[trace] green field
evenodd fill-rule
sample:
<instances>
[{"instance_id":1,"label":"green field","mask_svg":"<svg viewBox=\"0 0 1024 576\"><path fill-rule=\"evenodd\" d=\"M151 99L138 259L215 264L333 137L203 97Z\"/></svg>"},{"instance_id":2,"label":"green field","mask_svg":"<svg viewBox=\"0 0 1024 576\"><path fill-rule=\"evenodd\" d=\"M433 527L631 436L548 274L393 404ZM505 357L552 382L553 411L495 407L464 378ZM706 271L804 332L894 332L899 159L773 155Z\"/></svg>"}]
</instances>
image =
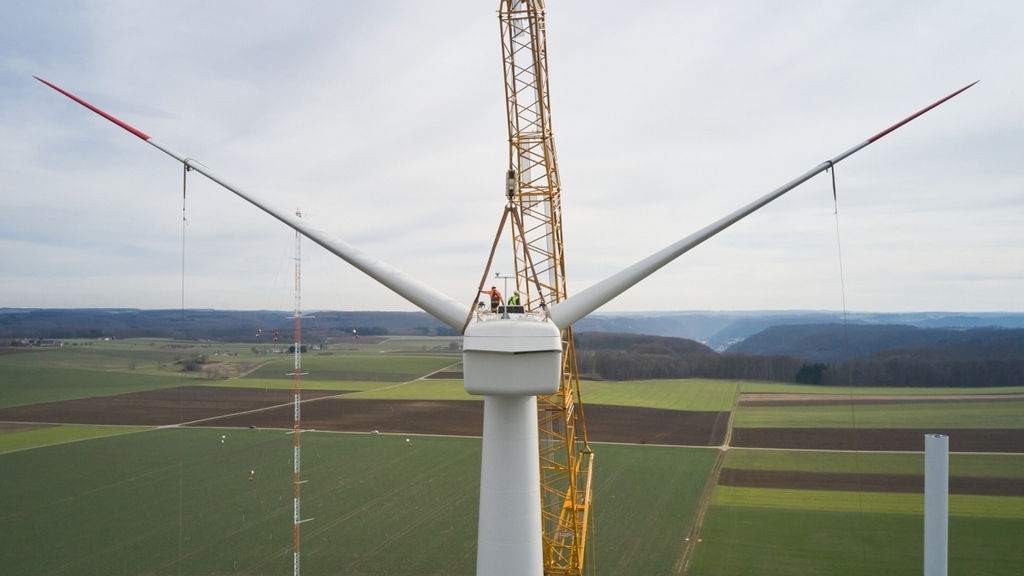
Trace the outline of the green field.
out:
<instances>
[{"instance_id":1,"label":"green field","mask_svg":"<svg viewBox=\"0 0 1024 576\"><path fill-rule=\"evenodd\" d=\"M284 573L291 567L291 438L277 430L169 429L129 434L0 455L3 497L0 501L0 565L10 574L155 574ZM303 571L312 574L473 574L475 564L475 533L480 455L478 439L415 437L411 449L400 436L309 433L303 435L303 518L315 518L302 526ZM597 446L595 496L603 503L597 507L595 540L602 573L668 573L678 558L702 486L715 457L712 451L645 447Z\"/></svg>"},{"instance_id":2,"label":"green field","mask_svg":"<svg viewBox=\"0 0 1024 576\"><path fill-rule=\"evenodd\" d=\"M886 514L923 514L924 494L837 491L831 490L806 490L716 486L712 502L716 505L818 511L855 512ZM1003 496L949 495L949 516L1024 519L1024 498Z\"/></svg>"},{"instance_id":3,"label":"green field","mask_svg":"<svg viewBox=\"0 0 1024 576\"><path fill-rule=\"evenodd\" d=\"M204 354L210 361L230 359L234 362L258 362L260 358L252 354L249 345L213 343L179 343L168 340L131 339L106 341L76 340L68 342L64 347L46 348L32 348L26 353L0 355L0 365L87 369L102 371L140 372L150 374L159 374L179 372L181 367L174 364L178 359L196 354ZM217 356L217 352L231 352L238 356Z\"/></svg>"},{"instance_id":4,"label":"green field","mask_svg":"<svg viewBox=\"0 0 1024 576\"><path fill-rule=\"evenodd\" d=\"M883 387L864 387L822 386L796 384L757 382L744 382L742 386L742 393L804 394L855 395L963 395L982 394L1015 394L1024 393L1024 387L949 388L905 388Z\"/></svg>"},{"instance_id":5,"label":"green field","mask_svg":"<svg viewBox=\"0 0 1024 576\"><path fill-rule=\"evenodd\" d=\"M193 381L174 375L156 375L127 372L108 372L86 369L16 366L0 365L0 408L80 398L127 393L182 386Z\"/></svg>"},{"instance_id":6,"label":"green field","mask_svg":"<svg viewBox=\"0 0 1024 576\"><path fill-rule=\"evenodd\" d=\"M69 442L142 431L150 429L145 427L117 426L59 425L0 434L0 453Z\"/></svg>"},{"instance_id":7,"label":"green field","mask_svg":"<svg viewBox=\"0 0 1024 576\"><path fill-rule=\"evenodd\" d=\"M276 574L291 571L291 435L267 429L149 429L109 426L50 426L0 434L0 572L14 574ZM411 449L399 436L317 433L303 434L303 517L315 519L303 525L303 572L310 574L470 574L474 573L480 439L414 437ZM732 487L716 486L688 574L696 575L919 574L921 569L921 495ZM165 348L169 340L79 341L77 346L0 355L0 407L190 385L291 389L293 356L252 354L252 344L197 344L188 348ZM593 561L599 575L676 573L698 502L718 454L717 450L595 444ZM326 351L303 354L303 389L348 391L353 399L469 400L461 380L421 379L433 371L459 372L462 355L448 350L452 338L402 338L341 343ZM1019 543L1024 526L1024 497L950 496L950 574L1017 574L1024 559ZM849 394L848 389L707 380L582 382L583 403L701 411L732 411L736 392ZM853 406L857 427L1024 428L1024 402L979 402ZM731 448L722 465L741 469L920 475L924 456L912 453L861 453ZM735 426L839 428L852 425L850 406L782 407L738 407ZM950 475L1024 479L1024 455L950 454ZM1003 389L854 389L854 394L943 394L1022 392ZM203 373L182 373L174 360L196 352L209 356Z\"/></svg>"},{"instance_id":8,"label":"green field","mask_svg":"<svg viewBox=\"0 0 1024 576\"><path fill-rule=\"evenodd\" d=\"M810 574L825 576L858 576L866 574L884 574L888 576L920 576L923 564L923 521L920 515L892 513L884 514L729 506L712 506L705 520L702 537L690 567L690 574L704 576L804 576ZM1019 539L1024 527L1024 519L954 517L949 522L949 574L1011 576L1019 574L1024 555Z\"/></svg>"},{"instance_id":9,"label":"green field","mask_svg":"<svg viewBox=\"0 0 1024 576\"><path fill-rule=\"evenodd\" d=\"M942 428L1024 429L1024 401L973 402L900 404L833 405L821 406L739 406L733 426L747 428Z\"/></svg>"},{"instance_id":10,"label":"green field","mask_svg":"<svg viewBox=\"0 0 1024 576\"><path fill-rule=\"evenodd\" d=\"M740 383L731 381L720 381L696 379L683 380L640 381L624 382L581 382L581 389L584 403L628 406L690 411L728 411L732 409L734 398Z\"/></svg>"},{"instance_id":11,"label":"green field","mask_svg":"<svg viewBox=\"0 0 1024 576\"><path fill-rule=\"evenodd\" d=\"M718 454L710 450L649 447L595 445L595 524L597 574L672 574L683 551L686 535L691 525L701 492Z\"/></svg>"},{"instance_id":12,"label":"green field","mask_svg":"<svg viewBox=\"0 0 1024 576\"><path fill-rule=\"evenodd\" d=\"M723 466L727 468L759 470L777 470L809 472L867 473L886 474L924 474L924 453L831 452L819 451L766 450L731 448L727 453ZM951 476L969 476L1015 478L1024 478L1024 454L1003 455L993 454L966 454L950 453L949 458L949 472Z\"/></svg>"},{"instance_id":13,"label":"green field","mask_svg":"<svg viewBox=\"0 0 1024 576\"><path fill-rule=\"evenodd\" d=\"M375 354L369 353L322 356L305 354L302 359L302 370L309 373L310 379L329 380L399 382L411 381L451 365L461 363L461 357L394 354ZM288 375L294 372L294 356L282 355L269 361L245 377L255 379L293 379Z\"/></svg>"}]
</instances>

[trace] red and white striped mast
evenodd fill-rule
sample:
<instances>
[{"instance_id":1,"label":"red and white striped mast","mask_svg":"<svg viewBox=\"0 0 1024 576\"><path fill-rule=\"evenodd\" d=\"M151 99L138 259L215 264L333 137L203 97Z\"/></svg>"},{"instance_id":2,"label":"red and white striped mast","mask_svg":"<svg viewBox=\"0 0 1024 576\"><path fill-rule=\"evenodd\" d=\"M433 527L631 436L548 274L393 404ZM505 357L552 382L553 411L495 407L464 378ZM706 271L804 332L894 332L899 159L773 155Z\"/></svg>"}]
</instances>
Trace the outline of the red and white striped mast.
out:
<instances>
[{"instance_id":1,"label":"red and white striped mast","mask_svg":"<svg viewBox=\"0 0 1024 576\"><path fill-rule=\"evenodd\" d=\"M300 486L302 482L300 478L300 449L301 419L300 415L301 343L300 331L301 326L301 235L297 230L295 236L295 303L294 326L294 386L293 463L293 576L300 576L300 525L302 521L300 517ZM301 213L297 208L296 217L301 218Z\"/></svg>"}]
</instances>

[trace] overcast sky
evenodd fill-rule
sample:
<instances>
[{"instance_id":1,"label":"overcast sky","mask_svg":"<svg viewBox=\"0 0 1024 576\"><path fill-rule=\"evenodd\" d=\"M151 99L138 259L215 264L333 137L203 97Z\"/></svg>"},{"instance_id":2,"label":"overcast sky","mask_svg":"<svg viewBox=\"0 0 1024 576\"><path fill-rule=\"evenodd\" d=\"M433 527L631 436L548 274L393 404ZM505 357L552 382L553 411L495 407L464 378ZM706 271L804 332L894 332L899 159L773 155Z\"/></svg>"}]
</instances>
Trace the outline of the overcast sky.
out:
<instances>
[{"instance_id":1,"label":"overcast sky","mask_svg":"<svg viewBox=\"0 0 1024 576\"><path fill-rule=\"evenodd\" d=\"M472 301L501 213L508 154L497 2L60 1L37 0L0 6L0 307L102 307L177 308L188 308L291 309L294 233L195 172L188 178L182 283L182 167L173 159L31 78L35 75L59 85L290 210L300 207L310 222L463 301ZM676 310L843 309L837 240L841 240L847 308L859 311L1024 311L1024 3L978 1L737 2L549 0L547 21L553 125L563 186L564 233L569 292L575 292L721 217L964 85L981 83L837 166L839 234L829 178L820 176L692 251L606 306L605 311ZM308 241L303 244L303 309L412 310L410 305ZM512 273L508 239L500 247L494 270Z\"/></svg>"}]
</instances>

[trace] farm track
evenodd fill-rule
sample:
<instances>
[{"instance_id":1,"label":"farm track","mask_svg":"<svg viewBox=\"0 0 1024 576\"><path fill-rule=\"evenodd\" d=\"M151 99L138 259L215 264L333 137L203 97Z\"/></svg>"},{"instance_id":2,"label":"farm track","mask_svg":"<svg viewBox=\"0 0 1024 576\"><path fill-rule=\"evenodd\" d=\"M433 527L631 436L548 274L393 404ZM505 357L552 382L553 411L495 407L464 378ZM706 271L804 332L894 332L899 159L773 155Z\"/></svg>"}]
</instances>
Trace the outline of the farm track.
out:
<instances>
[{"instance_id":1,"label":"farm track","mask_svg":"<svg viewBox=\"0 0 1024 576\"><path fill-rule=\"evenodd\" d=\"M698 508L686 540L682 554L674 567L673 574L677 576L683 576L687 573L698 543L705 518L713 496L714 489L718 484L720 475L732 436L733 428L733 422L740 398L741 384L737 384L723 441L713 467L706 482L698 504Z\"/></svg>"}]
</instances>

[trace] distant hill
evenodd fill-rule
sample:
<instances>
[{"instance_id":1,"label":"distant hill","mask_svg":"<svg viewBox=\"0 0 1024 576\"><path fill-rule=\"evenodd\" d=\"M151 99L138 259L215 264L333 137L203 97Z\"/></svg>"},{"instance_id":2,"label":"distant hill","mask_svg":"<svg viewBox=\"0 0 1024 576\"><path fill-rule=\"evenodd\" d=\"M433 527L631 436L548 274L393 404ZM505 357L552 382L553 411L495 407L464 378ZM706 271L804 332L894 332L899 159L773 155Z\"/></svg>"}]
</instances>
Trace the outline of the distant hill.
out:
<instances>
[{"instance_id":1,"label":"distant hill","mask_svg":"<svg viewBox=\"0 0 1024 576\"><path fill-rule=\"evenodd\" d=\"M843 322L843 313L835 311L680 311L678 312L594 313L576 323L573 329L579 332L607 332L641 334L687 338L703 343L720 353L739 342L770 327L797 324L831 324ZM946 312L890 313L850 312L847 319L850 325L903 325L924 328L966 328L987 327L1024 328L1024 313L968 313Z\"/></svg>"},{"instance_id":2,"label":"distant hill","mask_svg":"<svg viewBox=\"0 0 1024 576\"><path fill-rule=\"evenodd\" d=\"M281 331L282 335L291 330L290 311L250 311L186 310L184 327L181 310L95 309L22 309L0 308L0 338L139 337L183 337L190 339L231 340L246 341L257 328ZM843 319L839 311L679 311L675 312L609 313L600 312L590 315L573 325L576 333L589 332L625 333L684 338L700 342L719 352L727 350L730 346L772 326L841 323ZM357 328L362 334L428 334L453 335L453 331L423 312L373 312L318 311L311 313L317 317L304 322L304 329L312 336L336 336ZM849 313L850 325L876 325L897 324L921 327L971 328L988 326L1024 329L1024 313Z\"/></svg>"},{"instance_id":3,"label":"distant hill","mask_svg":"<svg viewBox=\"0 0 1024 576\"><path fill-rule=\"evenodd\" d=\"M992 328L942 329L892 325L879 326L824 324L825 325L773 326L729 348L728 353L759 354L783 354L807 360L795 377L798 382L829 385L880 386L971 387L1024 385L1024 329Z\"/></svg>"},{"instance_id":4,"label":"distant hill","mask_svg":"<svg viewBox=\"0 0 1024 576\"><path fill-rule=\"evenodd\" d=\"M254 339L257 330L262 330L265 338L278 330L283 340L292 340L293 312L277 311L231 311L207 310L176 310L98 309L0 309L0 338L101 338L160 337L199 340L248 341ZM453 335L454 331L424 312L349 312L324 311L305 313L312 317L303 321L304 342L312 343L319 339L349 334L354 330L363 335L406 334Z\"/></svg>"},{"instance_id":5,"label":"distant hill","mask_svg":"<svg viewBox=\"0 0 1024 576\"><path fill-rule=\"evenodd\" d=\"M596 332L583 332L574 335L574 343L577 350L607 350L624 351L642 354L662 354L679 356L692 355L717 356L716 352L709 347L696 341L682 338L645 335Z\"/></svg>"},{"instance_id":6,"label":"distant hill","mask_svg":"<svg viewBox=\"0 0 1024 576\"><path fill-rule=\"evenodd\" d=\"M836 363L885 351L900 349L927 349L950 358L1024 358L1024 329L990 328L921 328L903 325L878 325L808 324L772 326L728 348L726 352L756 355L789 355L813 362Z\"/></svg>"},{"instance_id":7,"label":"distant hill","mask_svg":"<svg viewBox=\"0 0 1024 576\"><path fill-rule=\"evenodd\" d=\"M631 334L582 332L573 334L577 352L577 366L580 374L591 379L620 380L703 378L792 381L804 362L795 358L776 356L750 356L739 354L720 354L703 344L689 339Z\"/></svg>"}]
</instances>

